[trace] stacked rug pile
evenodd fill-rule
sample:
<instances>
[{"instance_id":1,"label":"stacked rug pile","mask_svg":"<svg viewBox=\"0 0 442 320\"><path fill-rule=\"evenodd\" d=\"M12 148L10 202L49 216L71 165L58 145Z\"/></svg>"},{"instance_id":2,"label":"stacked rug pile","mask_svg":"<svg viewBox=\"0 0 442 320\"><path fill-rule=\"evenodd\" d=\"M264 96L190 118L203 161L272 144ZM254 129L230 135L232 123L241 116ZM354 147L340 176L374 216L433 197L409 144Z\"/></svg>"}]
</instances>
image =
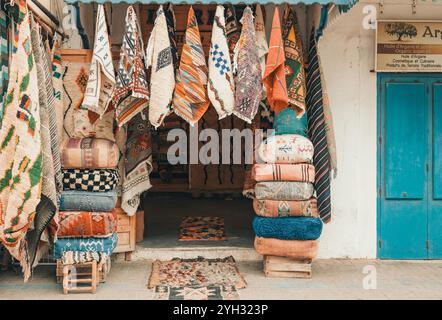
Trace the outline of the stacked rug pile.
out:
<instances>
[{"instance_id":1,"label":"stacked rug pile","mask_svg":"<svg viewBox=\"0 0 442 320\"><path fill-rule=\"evenodd\" d=\"M58 239L55 244L54 255L56 259L61 259L65 253L73 251L95 253L104 254L110 257L117 244L117 209L115 209L117 201L117 187L120 179L117 168L119 157L119 150L116 143L105 139L89 138L69 138L62 144L63 186L64 190L61 195Z\"/></svg>"},{"instance_id":2,"label":"stacked rug pile","mask_svg":"<svg viewBox=\"0 0 442 320\"><path fill-rule=\"evenodd\" d=\"M293 110L287 109L277 114L275 121L276 135L270 136L259 148L259 157L264 163L254 164L252 175L256 182L255 189L254 209L257 215L254 220L253 227L256 234L255 247L259 254L267 256L287 257L299 261L311 261L317 255L318 241L322 231L322 222L318 215L317 201L314 196L315 168L312 164L314 152L313 144L307 137L305 126L293 125L294 122L301 123Z\"/></svg>"}]
</instances>

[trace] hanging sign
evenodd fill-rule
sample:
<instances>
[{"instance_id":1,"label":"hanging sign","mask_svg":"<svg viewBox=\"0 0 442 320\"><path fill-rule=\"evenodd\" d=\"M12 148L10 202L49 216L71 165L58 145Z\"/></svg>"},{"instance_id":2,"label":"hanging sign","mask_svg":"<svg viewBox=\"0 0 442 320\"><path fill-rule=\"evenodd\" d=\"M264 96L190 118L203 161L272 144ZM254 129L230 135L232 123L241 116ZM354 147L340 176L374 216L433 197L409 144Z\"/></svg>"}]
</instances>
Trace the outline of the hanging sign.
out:
<instances>
[{"instance_id":1,"label":"hanging sign","mask_svg":"<svg viewBox=\"0 0 442 320\"><path fill-rule=\"evenodd\" d=\"M377 26L376 57L376 71L381 72L442 72L442 21L378 21Z\"/></svg>"}]
</instances>

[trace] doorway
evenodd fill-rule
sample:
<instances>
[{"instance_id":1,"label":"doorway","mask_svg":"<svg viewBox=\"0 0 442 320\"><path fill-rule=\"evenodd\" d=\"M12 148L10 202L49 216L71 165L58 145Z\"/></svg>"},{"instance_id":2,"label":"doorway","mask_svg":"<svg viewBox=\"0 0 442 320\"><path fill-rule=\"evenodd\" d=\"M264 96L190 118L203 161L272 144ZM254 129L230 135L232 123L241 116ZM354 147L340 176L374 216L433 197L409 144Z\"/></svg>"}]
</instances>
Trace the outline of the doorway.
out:
<instances>
[{"instance_id":1,"label":"doorway","mask_svg":"<svg viewBox=\"0 0 442 320\"><path fill-rule=\"evenodd\" d=\"M442 76L434 74L378 74L378 257L382 259L442 259Z\"/></svg>"}]
</instances>

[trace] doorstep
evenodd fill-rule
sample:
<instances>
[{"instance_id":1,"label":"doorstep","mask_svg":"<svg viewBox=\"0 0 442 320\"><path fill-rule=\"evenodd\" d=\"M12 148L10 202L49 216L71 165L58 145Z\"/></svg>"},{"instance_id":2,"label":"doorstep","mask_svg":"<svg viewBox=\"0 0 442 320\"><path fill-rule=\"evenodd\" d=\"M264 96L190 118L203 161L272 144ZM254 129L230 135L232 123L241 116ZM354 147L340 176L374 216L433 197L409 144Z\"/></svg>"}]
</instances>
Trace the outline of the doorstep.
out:
<instances>
[{"instance_id":1,"label":"doorstep","mask_svg":"<svg viewBox=\"0 0 442 320\"><path fill-rule=\"evenodd\" d=\"M189 259L194 259L200 257L211 259L224 258L232 255L236 261L262 261L262 256L257 253L253 247L249 247L209 246L176 247L160 248L151 248L137 245L136 249L132 255L132 261L155 260L170 260L174 258Z\"/></svg>"}]
</instances>

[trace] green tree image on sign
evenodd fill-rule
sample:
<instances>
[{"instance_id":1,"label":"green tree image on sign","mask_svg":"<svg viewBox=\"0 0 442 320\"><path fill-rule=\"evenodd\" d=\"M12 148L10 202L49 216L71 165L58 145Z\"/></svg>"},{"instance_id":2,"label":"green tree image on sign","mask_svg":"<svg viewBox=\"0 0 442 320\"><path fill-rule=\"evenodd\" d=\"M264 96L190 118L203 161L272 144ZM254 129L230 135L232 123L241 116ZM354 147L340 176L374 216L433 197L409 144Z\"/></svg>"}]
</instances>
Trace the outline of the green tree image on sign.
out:
<instances>
[{"instance_id":1,"label":"green tree image on sign","mask_svg":"<svg viewBox=\"0 0 442 320\"><path fill-rule=\"evenodd\" d=\"M386 24L386 33L391 36L395 36L397 37L397 41L402 41L404 37L405 38L408 37L411 39L417 36L417 28L413 25L408 23L402 22L393 22L395 23L390 23Z\"/></svg>"}]
</instances>

